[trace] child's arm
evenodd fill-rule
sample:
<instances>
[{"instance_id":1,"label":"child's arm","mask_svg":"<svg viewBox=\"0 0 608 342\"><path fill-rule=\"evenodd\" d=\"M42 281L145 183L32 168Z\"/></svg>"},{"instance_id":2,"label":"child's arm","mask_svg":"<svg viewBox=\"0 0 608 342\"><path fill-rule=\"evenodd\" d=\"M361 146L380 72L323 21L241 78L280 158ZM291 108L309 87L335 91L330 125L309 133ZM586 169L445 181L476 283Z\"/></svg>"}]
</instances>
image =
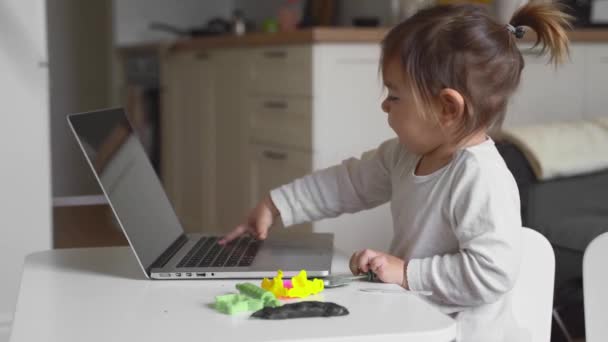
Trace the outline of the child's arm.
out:
<instances>
[{"instance_id":1,"label":"child's arm","mask_svg":"<svg viewBox=\"0 0 608 342\"><path fill-rule=\"evenodd\" d=\"M363 154L361 159L350 158L339 165L315 172L271 191L272 200L278 209L281 218L285 226L337 216L343 213L351 213L366 209L372 208L387 202L392 195L390 172L399 155L401 148L397 140L393 139L385 142L377 149Z\"/></svg>"},{"instance_id":2,"label":"child's arm","mask_svg":"<svg viewBox=\"0 0 608 342\"><path fill-rule=\"evenodd\" d=\"M406 276L408 285L411 290L424 290L433 292L433 298L443 304L461 306L472 306L494 302L513 287L519 268L521 249L521 222L518 191L516 185L509 173L482 172L475 160L470 160L456 171L457 180L451 190L452 198L448 205L454 231L459 243L459 251L453 254L437 255L422 259L413 259L408 262Z\"/></svg>"},{"instance_id":3,"label":"child's arm","mask_svg":"<svg viewBox=\"0 0 608 342\"><path fill-rule=\"evenodd\" d=\"M268 230L273 223L275 218L280 214L274 205L269 195L266 195L248 215L246 221L235 228L217 242L221 245L227 244L243 234L247 233L257 239L262 240L266 239L268 232Z\"/></svg>"}]
</instances>

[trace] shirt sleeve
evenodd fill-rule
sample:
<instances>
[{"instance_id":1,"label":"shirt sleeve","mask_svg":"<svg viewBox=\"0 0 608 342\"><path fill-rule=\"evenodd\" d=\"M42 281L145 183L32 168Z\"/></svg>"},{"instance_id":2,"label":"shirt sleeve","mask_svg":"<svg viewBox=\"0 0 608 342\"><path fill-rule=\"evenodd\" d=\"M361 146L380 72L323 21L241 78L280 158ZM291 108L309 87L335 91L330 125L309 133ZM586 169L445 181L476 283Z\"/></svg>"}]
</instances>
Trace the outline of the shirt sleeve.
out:
<instances>
[{"instance_id":1,"label":"shirt sleeve","mask_svg":"<svg viewBox=\"0 0 608 342\"><path fill-rule=\"evenodd\" d=\"M455 170L455 181L452 186L450 199L447 207L454 233L459 243L459 251L453 254L439 255L421 259L413 259L409 261L407 270L408 284L412 290L424 290L433 292L432 299L446 305L465 306L475 306L497 301L501 296L512 288L518 273L521 254L521 223L519 197L516 184L508 170L502 171L492 167L483 169L474 158L468 161Z\"/></svg>"},{"instance_id":2,"label":"shirt sleeve","mask_svg":"<svg viewBox=\"0 0 608 342\"><path fill-rule=\"evenodd\" d=\"M317 171L271 191L271 197L280 214L285 227L292 225L337 216L344 213L351 213L375 207L387 202L392 194L390 173L401 147L396 138L383 143L377 149L364 153L360 159L351 158L338 165Z\"/></svg>"}]
</instances>

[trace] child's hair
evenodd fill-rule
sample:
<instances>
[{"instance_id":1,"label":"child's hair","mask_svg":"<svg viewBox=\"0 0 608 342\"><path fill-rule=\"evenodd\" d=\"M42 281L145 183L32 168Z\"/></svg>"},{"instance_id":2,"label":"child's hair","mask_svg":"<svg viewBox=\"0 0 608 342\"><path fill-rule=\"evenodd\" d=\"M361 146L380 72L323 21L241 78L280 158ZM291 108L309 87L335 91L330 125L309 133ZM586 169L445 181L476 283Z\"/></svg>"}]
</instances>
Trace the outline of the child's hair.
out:
<instances>
[{"instance_id":1,"label":"child's hair","mask_svg":"<svg viewBox=\"0 0 608 342\"><path fill-rule=\"evenodd\" d=\"M534 30L537 36L535 47L541 45L540 54L550 53L550 61L557 65L568 57L568 38L565 29L569 27L570 16L564 14L556 4L547 3L539 4L530 3L517 10L508 25L498 23L483 7L475 5L440 5L425 9L393 28L382 41L381 71L385 72L389 63L398 59L402 68L403 78L412 90L414 102L425 118L429 118L431 110L436 103L437 96L442 89L451 88L459 92L465 100L465 115L457 137L458 142L480 129L499 128L504 119L508 100L518 86L524 61L515 39L522 38L527 26Z\"/></svg>"}]
</instances>

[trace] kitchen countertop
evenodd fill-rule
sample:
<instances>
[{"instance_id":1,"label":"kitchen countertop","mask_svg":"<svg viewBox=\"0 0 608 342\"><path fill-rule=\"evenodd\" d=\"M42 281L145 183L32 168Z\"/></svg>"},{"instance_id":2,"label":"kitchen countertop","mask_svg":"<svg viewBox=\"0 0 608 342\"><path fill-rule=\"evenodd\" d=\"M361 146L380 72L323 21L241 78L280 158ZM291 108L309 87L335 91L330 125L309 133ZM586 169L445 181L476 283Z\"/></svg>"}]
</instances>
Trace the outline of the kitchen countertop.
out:
<instances>
[{"instance_id":1,"label":"kitchen countertop","mask_svg":"<svg viewBox=\"0 0 608 342\"><path fill-rule=\"evenodd\" d=\"M242 36L227 35L204 37L189 39L181 39L173 42L155 43L148 43L118 47L123 52L133 52L164 48L175 50L246 47L277 45L286 45L320 43L379 43L388 31L388 28L354 28L350 27L338 28L321 27L311 29L299 30L291 32L269 33L249 33ZM608 43L608 29L576 29L568 33L572 42L601 43ZM523 41L528 42L534 42L535 34L527 34Z\"/></svg>"}]
</instances>

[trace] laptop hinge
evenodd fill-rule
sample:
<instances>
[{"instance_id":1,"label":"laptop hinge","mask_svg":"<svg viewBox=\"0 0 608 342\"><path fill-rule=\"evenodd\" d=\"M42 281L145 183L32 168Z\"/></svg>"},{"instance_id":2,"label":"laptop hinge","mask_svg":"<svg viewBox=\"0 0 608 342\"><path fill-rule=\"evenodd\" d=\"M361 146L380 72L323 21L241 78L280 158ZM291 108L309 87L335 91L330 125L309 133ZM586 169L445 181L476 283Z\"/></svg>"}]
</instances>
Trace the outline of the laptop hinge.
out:
<instances>
[{"instance_id":1,"label":"laptop hinge","mask_svg":"<svg viewBox=\"0 0 608 342\"><path fill-rule=\"evenodd\" d=\"M179 250L188 240L187 236L185 234L181 234L160 256L156 259L146 271L149 275L152 268L160 268L164 267L167 263Z\"/></svg>"}]
</instances>

